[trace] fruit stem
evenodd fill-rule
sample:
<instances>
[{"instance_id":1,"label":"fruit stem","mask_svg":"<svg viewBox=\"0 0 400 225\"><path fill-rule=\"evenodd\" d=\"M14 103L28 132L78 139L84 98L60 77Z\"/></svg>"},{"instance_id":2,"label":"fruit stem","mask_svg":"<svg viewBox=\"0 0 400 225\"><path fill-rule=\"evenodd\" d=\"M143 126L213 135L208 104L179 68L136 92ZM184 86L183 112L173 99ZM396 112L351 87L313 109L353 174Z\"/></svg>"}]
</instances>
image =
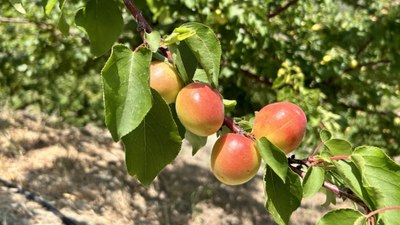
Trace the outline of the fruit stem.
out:
<instances>
[{"instance_id":1,"label":"fruit stem","mask_svg":"<svg viewBox=\"0 0 400 225\"><path fill-rule=\"evenodd\" d=\"M234 121L231 117L225 116L224 119L223 125L224 125L230 129L233 133L237 133L246 136L248 138L253 139L251 140L255 141L255 136L254 138L253 134L246 132L235 122Z\"/></svg>"},{"instance_id":2,"label":"fruit stem","mask_svg":"<svg viewBox=\"0 0 400 225\"><path fill-rule=\"evenodd\" d=\"M235 123L231 117L226 116L225 115L223 124L228 127L231 131L235 133L240 133L244 131Z\"/></svg>"}]
</instances>

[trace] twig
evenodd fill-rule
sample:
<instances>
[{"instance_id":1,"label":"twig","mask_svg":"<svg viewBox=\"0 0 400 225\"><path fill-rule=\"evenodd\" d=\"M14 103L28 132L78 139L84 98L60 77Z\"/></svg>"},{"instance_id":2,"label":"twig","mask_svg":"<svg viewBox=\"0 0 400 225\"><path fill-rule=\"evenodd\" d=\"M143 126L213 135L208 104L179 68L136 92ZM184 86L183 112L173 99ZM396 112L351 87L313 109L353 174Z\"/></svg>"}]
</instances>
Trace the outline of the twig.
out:
<instances>
[{"instance_id":1,"label":"twig","mask_svg":"<svg viewBox=\"0 0 400 225\"><path fill-rule=\"evenodd\" d=\"M142 13L138 8L133 2L132 0L124 0L125 5L128 9L132 15L134 19L137 23L138 24L138 28L137 28L141 35L145 43L144 34L144 32L149 33L153 32L151 27L148 23L146 19L143 17Z\"/></svg>"},{"instance_id":2,"label":"twig","mask_svg":"<svg viewBox=\"0 0 400 225\"><path fill-rule=\"evenodd\" d=\"M358 58L361 54L361 53L365 51L369 44L372 43L372 39L373 41L372 37L371 37L366 40L368 41L364 41L366 42L362 44L356 53L356 57Z\"/></svg>"},{"instance_id":3,"label":"twig","mask_svg":"<svg viewBox=\"0 0 400 225\"><path fill-rule=\"evenodd\" d=\"M68 225L77 225L77 222L61 213L59 210L49 203L45 201L35 194L29 191L19 187L16 185L0 178L0 184L8 188L12 189L16 189L16 193L19 193L23 195L29 200L36 202L46 209L54 214L62 220L63 224Z\"/></svg>"},{"instance_id":4,"label":"twig","mask_svg":"<svg viewBox=\"0 0 400 225\"><path fill-rule=\"evenodd\" d=\"M144 44L147 44L147 41L145 37L145 31L146 33L150 33L154 30L152 28L142 14L138 7L134 4L133 0L124 0L124 3L126 7L127 7L134 19L138 25L137 29L140 34ZM160 51L169 61L173 60L172 56L168 48L162 47L161 46Z\"/></svg>"},{"instance_id":5,"label":"twig","mask_svg":"<svg viewBox=\"0 0 400 225\"><path fill-rule=\"evenodd\" d=\"M397 112L387 111L381 111L368 109L368 108L357 105L353 105L347 104L343 102L338 102L338 106L339 105L343 107L357 111L361 111L366 112L372 114L386 116L390 116L394 118L396 117L400 117L400 114L396 113Z\"/></svg>"},{"instance_id":6,"label":"twig","mask_svg":"<svg viewBox=\"0 0 400 225\"><path fill-rule=\"evenodd\" d=\"M33 24L43 29L53 29L56 27L52 24L47 23L31 20L23 18L16 18L0 17L0 23L14 23L29 24Z\"/></svg>"},{"instance_id":7,"label":"twig","mask_svg":"<svg viewBox=\"0 0 400 225\"><path fill-rule=\"evenodd\" d=\"M264 77L256 75L247 70L243 69L240 69L240 72L246 77L250 79L254 80L259 83L265 84L266 85L270 85L268 86L272 85L272 81L269 80Z\"/></svg>"},{"instance_id":8,"label":"twig","mask_svg":"<svg viewBox=\"0 0 400 225\"><path fill-rule=\"evenodd\" d=\"M343 189L327 181L324 181L322 186L328 190L332 191L335 194L339 197L345 197L351 200L359 205L367 211L365 212L370 212L370 210L366 204L350 190L348 189ZM289 162L290 169L296 173L301 177L304 179L306 173L296 166L294 166L290 163L292 159L290 157L289 159L288 158Z\"/></svg>"},{"instance_id":9,"label":"twig","mask_svg":"<svg viewBox=\"0 0 400 225\"><path fill-rule=\"evenodd\" d=\"M230 129L233 133L238 133L247 137L253 140L255 140L254 134L246 132L236 123L235 123L231 117L225 116L224 119L223 125L224 125Z\"/></svg>"},{"instance_id":10,"label":"twig","mask_svg":"<svg viewBox=\"0 0 400 225\"><path fill-rule=\"evenodd\" d=\"M268 13L267 17L269 18L269 19L274 17L278 15L284 11L292 5L296 3L299 0L289 0L286 2L280 7Z\"/></svg>"},{"instance_id":11,"label":"twig","mask_svg":"<svg viewBox=\"0 0 400 225\"><path fill-rule=\"evenodd\" d=\"M348 72L357 69L355 68L368 67L372 67L372 69L374 69L378 67L383 66L383 65L391 63L391 61L386 59L382 59L384 60L381 60L373 62L362 63L360 64L356 67L352 68L353 67L349 67L345 69L344 68L344 72Z\"/></svg>"}]
</instances>

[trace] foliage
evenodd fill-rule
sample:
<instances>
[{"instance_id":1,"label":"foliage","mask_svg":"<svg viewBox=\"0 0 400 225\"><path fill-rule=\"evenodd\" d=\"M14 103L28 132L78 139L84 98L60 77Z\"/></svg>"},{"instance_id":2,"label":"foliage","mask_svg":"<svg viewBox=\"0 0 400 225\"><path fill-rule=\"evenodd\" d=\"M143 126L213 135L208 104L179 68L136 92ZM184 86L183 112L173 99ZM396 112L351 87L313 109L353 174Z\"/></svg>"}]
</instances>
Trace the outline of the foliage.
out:
<instances>
[{"instance_id":1,"label":"foliage","mask_svg":"<svg viewBox=\"0 0 400 225\"><path fill-rule=\"evenodd\" d=\"M232 115L239 116L256 111L268 103L276 101L289 100L298 104L305 110L309 120L309 133L313 133L303 146L311 146L318 136L315 127L321 126L347 137L357 145L362 144L380 145L386 148L390 154L399 154L398 138L400 134L398 113L400 105L400 75L400 65L397 59L400 53L400 46L396 39L400 32L398 16L400 12L397 1L318 1L299 1L279 14L273 16L285 1L234 1L230 0L216 1L154 1L148 0L147 3L154 21L169 28L187 21L200 21L211 27L219 35L223 51L221 73L224 96L229 99L236 99L239 103Z\"/></svg>"},{"instance_id":2,"label":"foliage","mask_svg":"<svg viewBox=\"0 0 400 225\"><path fill-rule=\"evenodd\" d=\"M15 18L16 21L0 22L0 94L1 104L16 109L21 109L31 106L36 107L47 113L61 116L66 122L80 125L90 121L101 125L104 117L102 102L101 85L99 71L104 64L106 58L94 58L90 52L90 48L84 34L75 29L71 29L68 37L63 36L56 25L59 15L55 12L47 18L36 2L23 4L27 13L22 16L7 4L0 4L1 18Z\"/></svg>"},{"instance_id":3,"label":"foliage","mask_svg":"<svg viewBox=\"0 0 400 225\"><path fill-rule=\"evenodd\" d=\"M122 140L125 147L128 172L145 185L150 184L160 171L178 155L183 136L193 143L193 155L205 143L205 139L185 131L176 116L173 104L169 105L148 85L151 59L171 60L177 68L185 84L195 81L205 82L220 89L226 99L236 99L235 106L225 100L233 116L251 116L264 105L274 101L290 101L298 104L305 110L309 121L309 132L302 148L310 150L319 142L322 147L305 160L285 157L281 150L264 138L257 142L258 150L266 163L264 179L267 209L278 224L288 224L293 211L299 207L302 198L312 196L322 186L357 203L359 208L332 211L323 216L317 224L334 224L339 217L344 224L370 224L374 221L381 224L393 224L400 220L399 172L400 168L381 148L365 145L354 148L362 143L384 146L391 155L398 154L399 120L399 63L400 45L395 40L399 32L399 2L347 1L335 2L327 0L321 2L288 0L285 4L278 1L151 1L141 2L147 16L152 18L158 33L144 35L143 22L136 17L144 43L140 46L130 32L123 32L121 5L118 1L77 1L75 5L65 1L58 1L58 13L53 13L57 1L52 0L45 2L9 2L18 12L27 14L23 20L3 20L7 22L0 30L8 35L1 36L0 79L11 106L18 108L35 101L49 112L67 113L64 118L80 117L80 110L95 119L102 116L100 102L100 79L94 80L99 65L105 64L101 72L105 111L105 122L115 141ZM72 20L86 32L90 45L90 51L84 35L71 27ZM134 51L125 45L115 44L107 61L108 51L121 36L119 42L132 44ZM40 21L45 15L58 26ZM249 119L242 119L239 123L252 127ZM40 3L44 6L42 11L31 13ZM244 134L240 127L234 129L225 124L231 131ZM4 16L11 17L17 13L7 9ZM21 32L25 33L22 38L12 38ZM351 136L351 142L340 137ZM13 21L27 26L14 26ZM328 128L319 133L317 127ZM171 50L171 55L165 54L166 49ZM48 97L55 99L48 105ZM92 59L93 54L100 58Z\"/></svg>"},{"instance_id":4,"label":"foliage","mask_svg":"<svg viewBox=\"0 0 400 225\"><path fill-rule=\"evenodd\" d=\"M400 46L396 39L400 31L398 17L399 12L398 1L335 1L327 0L316 3L312 1L297 1L282 12L277 11L285 1L234 1L230 0L216 1L156 1L148 0L136 2L146 18L152 19L152 27L163 35L171 33L175 27L189 21L194 21L206 24L217 34L222 47L221 90L226 99L237 99L237 105L231 116L241 116L251 114L266 104L274 101L289 100L298 104L305 110L309 120L308 138L303 145L304 151L310 151L318 137L315 127L321 126L347 137L357 145L366 144L383 146L391 156L399 154L400 122L398 112L400 105L399 95L400 71L399 57ZM68 121L80 124L95 121L100 124L103 117L97 74L106 57L94 58L88 51L87 39L73 24L75 18L80 26L83 1L54 1L22 1L22 5L18 5L19 1L12 1L16 9L23 9L26 13L23 17L28 19L29 23L1 23L1 59L0 64L2 99L7 99L12 108L23 108L30 104L39 105L44 111L61 115ZM125 24L122 34L118 24L109 35L98 35L100 43L112 43L119 34L119 42L137 46L138 36L135 31L136 25L130 17L124 16ZM2 17L22 17L10 4L1 4ZM120 24L118 13L109 14L104 10L102 17L113 18ZM122 5L107 1L118 12L124 12ZM111 27L110 23L98 21L104 27ZM64 32L70 34L63 38L57 27ZM88 1L86 9L91 7L93 1ZM94 54L106 51L92 49ZM72 95L75 101L66 100ZM77 18L74 13L80 8ZM89 38L92 32L88 30Z\"/></svg>"}]
</instances>

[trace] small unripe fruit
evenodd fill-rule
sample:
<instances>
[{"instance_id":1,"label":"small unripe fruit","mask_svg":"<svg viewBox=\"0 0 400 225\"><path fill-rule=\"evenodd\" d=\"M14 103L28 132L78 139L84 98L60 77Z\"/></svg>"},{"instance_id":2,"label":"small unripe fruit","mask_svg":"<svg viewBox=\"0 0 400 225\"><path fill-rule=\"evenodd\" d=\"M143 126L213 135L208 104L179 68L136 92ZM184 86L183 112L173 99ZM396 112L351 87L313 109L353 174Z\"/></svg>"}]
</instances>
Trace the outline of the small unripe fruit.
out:
<instances>
[{"instance_id":1,"label":"small unripe fruit","mask_svg":"<svg viewBox=\"0 0 400 225\"><path fill-rule=\"evenodd\" d=\"M167 103L168 104L175 102L176 96L183 86L183 83L178 74L175 68L170 64L166 62L152 62L150 68L150 87L156 90Z\"/></svg>"},{"instance_id":2,"label":"small unripe fruit","mask_svg":"<svg viewBox=\"0 0 400 225\"><path fill-rule=\"evenodd\" d=\"M237 185L245 183L255 176L261 164L261 157L257 150L254 142L250 139L242 135L233 133L229 133L221 136L216 142L213 147L211 155L211 169L216 178L223 183L230 185Z\"/></svg>"},{"instance_id":3,"label":"small unripe fruit","mask_svg":"<svg viewBox=\"0 0 400 225\"><path fill-rule=\"evenodd\" d=\"M203 136L208 136L218 131L222 125L224 118L224 107L221 95L215 90L208 85L203 83L191 83L183 88L178 94L176 101L176 111L179 119L185 128L196 135Z\"/></svg>"},{"instance_id":4,"label":"small unripe fruit","mask_svg":"<svg viewBox=\"0 0 400 225\"><path fill-rule=\"evenodd\" d=\"M257 140L263 137L265 137L273 144L287 154L293 151L301 142L305 133L307 120L304 111L298 106L289 102L276 102L268 105L262 108L255 116L253 127L253 134Z\"/></svg>"}]
</instances>

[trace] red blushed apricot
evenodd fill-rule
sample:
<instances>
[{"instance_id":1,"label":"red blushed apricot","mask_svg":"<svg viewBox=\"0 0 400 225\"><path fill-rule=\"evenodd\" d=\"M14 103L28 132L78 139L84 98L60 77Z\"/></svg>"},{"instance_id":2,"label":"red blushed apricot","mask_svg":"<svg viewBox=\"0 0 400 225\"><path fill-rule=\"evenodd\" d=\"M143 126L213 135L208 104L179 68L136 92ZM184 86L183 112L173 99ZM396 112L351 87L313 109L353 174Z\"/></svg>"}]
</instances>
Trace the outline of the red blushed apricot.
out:
<instances>
[{"instance_id":1,"label":"red blushed apricot","mask_svg":"<svg viewBox=\"0 0 400 225\"><path fill-rule=\"evenodd\" d=\"M152 62L150 68L150 87L156 90L161 96L168 104L175 102L176 96L183 86L183 83L174 67L170 64L166 62Z\"/></svg>"},{"instance_id":2,"label":"red blushed apricot","mask_svg":"<svg viewBox=\"0 0 400 225\"><path fill-rule=\"evenodd\" d=\"M261 157L257 150L254 142L250 139L242 135L234 133L229 133L221 136L216 142L213 147L211 155L211 169L216 178L223 183L230 185L237 185L245 183L255 176L261 164Z\"/></svg>"},{"instance_id":3,"label":"red blushed apricot","mask_svg":"<svg viewBox=\"0 0 400 225\"><path fill-rule=\"evenodd\" d=\"M261 137L265 137L273 144L287 154L293 151L301 142L305 133L307 121L305 114L299 106L289 102L276 102L268 105L262 108L255 116L253 127L253 133L256 139L260 139Z\"/></svg>"},{"instance_id":4,"label":"red blushed apricot","mask_svg":"<svg viewBox=\"0 0 400 225\"><path fill-rule=\"evenodd\" d=\"M203 136L208 136L218 131L222 125L224 118L224 107L221 95L215 90L208 85L203 83L191 83L183 88L178 94L176 101L176 111L179 119L185 128L196 135Z\"/></svg>"}]
</instances>

